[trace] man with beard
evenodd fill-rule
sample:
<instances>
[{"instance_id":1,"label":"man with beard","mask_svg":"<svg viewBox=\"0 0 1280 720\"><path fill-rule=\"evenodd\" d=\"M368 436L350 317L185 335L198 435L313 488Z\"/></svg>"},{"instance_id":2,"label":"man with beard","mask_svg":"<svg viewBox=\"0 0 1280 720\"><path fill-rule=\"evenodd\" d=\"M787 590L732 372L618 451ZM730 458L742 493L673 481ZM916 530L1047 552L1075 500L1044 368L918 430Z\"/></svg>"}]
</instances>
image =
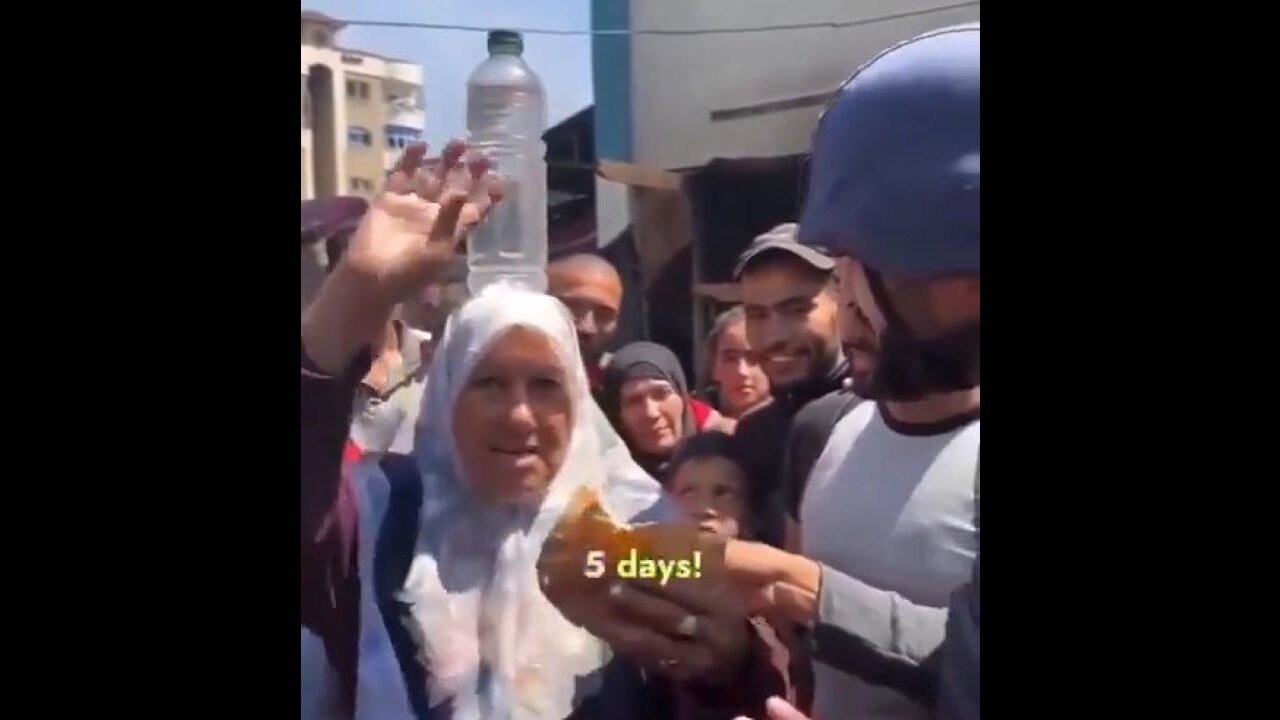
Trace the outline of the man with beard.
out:
<instances>
[{"instance_id":1,"label":"man with beard","mask_svg":"<svg viewBox=\"0 0 1280 720\"><path fill-rule=\"evenodd\" d=\"M865 393L870 398L838 422L811 475L801 505L803 557L748 543L732 543L725 552L728 571L752 589L757 603L812 627L816 682L814 713L817 717L920 719L929 717L977 719L979 706L978 517L978 458L980 435L980 26L973 24L930 32L880 54L847 81L824 114L815 135L810 190L801 225L801 241L824 247L835 257L843 302L854 304L875 336L878 353Z\"/></svg>"},{"instance_id":2,"label":"man with beard","mask_svg":"<svg viewBox=\"0 0 1280 720\"><path fill-rule=\"evenodd\" d=\"M555 260L547 265L548 293L560 300L572 314L580 348L593 392L599 392L603 379L603 370L607 362L606 350L616 331L623 297L622 281L615 268L603 257L587 253L579 253Z\"/></svg>"},{"instance_id":3,"label":"man with beard","mask_svg":"<svg viewBox=\"0 0 1280 720\"><path fill-rule=\"evenodd\" d=\"M806 404L841 387L849 367L841 349L832 259L823 253L796 242L797 225L788 222L756 238L740 256L734 275L741 288L748 340L759 354L771 387L772 401L739 420L734 439L738 460L748 475L748 491L752 510L760 525L759 539L776 547L784 544L785 518L783 506L777 500L784 449L791 420Z\"/></svg>"},{"instance_id":4,"label":"man with beard","mask_svg":"<svg viewBox=\"0 0 1280 720\"><path fill-rule=\"evenodd\" d=\"M791 552L801 552L799 507L811 470L824 449L837 422L855 408L868 393L877 352L875 338L865 317L852 302L845 301L840 316L842 345L847 358L849 375L842 387L806 405L793 419L789 431L782 463L780 480L768 507L784 507L786 515L786 530L784 547Z\"/></svg>"}]
</instances>

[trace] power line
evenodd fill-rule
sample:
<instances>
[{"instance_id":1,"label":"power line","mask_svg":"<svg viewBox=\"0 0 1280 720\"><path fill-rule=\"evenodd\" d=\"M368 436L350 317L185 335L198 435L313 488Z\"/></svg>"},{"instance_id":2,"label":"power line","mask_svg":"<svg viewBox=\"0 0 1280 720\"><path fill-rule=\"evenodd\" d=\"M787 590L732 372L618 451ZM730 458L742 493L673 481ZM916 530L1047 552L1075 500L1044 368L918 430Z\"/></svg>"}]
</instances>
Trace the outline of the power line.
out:
<instances>
[{"instance_id":1,"label":"power line","mask_svg":"<svg viewBox=\"0 0 1280 720\"><path fill-rule=\"evenodd\" d=\"M503 28L531 35L584 36L626 36L630 35L689 36L719 34L740 34L823 28L836 29L860 26L930 14L931 13L980 6L980 0L969 1L849 21L782 24L743 28L671 29L634 29L570 30L543 28ZM367 20L341 20L348 26L354 26L488 32L494 28L475 25Z\"/></svg>"}]
</instances>

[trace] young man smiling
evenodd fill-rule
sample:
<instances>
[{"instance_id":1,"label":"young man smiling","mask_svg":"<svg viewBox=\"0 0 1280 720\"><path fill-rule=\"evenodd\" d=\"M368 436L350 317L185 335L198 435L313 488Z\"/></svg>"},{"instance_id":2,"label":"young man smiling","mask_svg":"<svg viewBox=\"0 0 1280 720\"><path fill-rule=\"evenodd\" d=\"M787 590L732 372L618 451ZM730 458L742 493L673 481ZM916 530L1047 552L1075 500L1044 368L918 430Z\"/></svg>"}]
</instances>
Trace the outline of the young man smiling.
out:
<instances>
[{"instance_id":1,"label":"young man smiling","mask_svg":"<svg viewBox=\"0 0 1280 720\"><path fill-rule=\"evenodd\" d=\"M748 340L758 354L771 386L772 401L741 418L734 436L738 463L748 471L748 493L752 510L760 522L760 540L780 548L784 541L785 509L773 499L781 497L777 490L788 430L794 416L808 403L842 386L849 367L842 350L833 260L824 253L796 242L796 224L783 224L756 238L740 256L734 275L741 288Z\"/></svg>"}]
</instances>

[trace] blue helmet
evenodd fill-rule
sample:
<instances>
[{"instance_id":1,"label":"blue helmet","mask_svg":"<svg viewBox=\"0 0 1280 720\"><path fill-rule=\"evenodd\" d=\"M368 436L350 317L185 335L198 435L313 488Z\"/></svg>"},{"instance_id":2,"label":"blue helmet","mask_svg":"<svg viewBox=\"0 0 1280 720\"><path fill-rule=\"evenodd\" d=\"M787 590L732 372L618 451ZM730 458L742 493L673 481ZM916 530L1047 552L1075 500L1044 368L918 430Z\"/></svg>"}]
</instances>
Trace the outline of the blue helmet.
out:
<instances>
[{"instance_id":1,"label":"blue helmet","mask_svg":"<svg viewBox=\"0 0 1280 720\"><path fill-rule=\"evenodd\" d=\"M873 270L892 276L923 278L980 271L980 45L979 23L932 31L886 50L858 70L846 81L822 116L814 138L807 197L800 224L799 241L853 256Z\"/></svg>"}]
</instances>

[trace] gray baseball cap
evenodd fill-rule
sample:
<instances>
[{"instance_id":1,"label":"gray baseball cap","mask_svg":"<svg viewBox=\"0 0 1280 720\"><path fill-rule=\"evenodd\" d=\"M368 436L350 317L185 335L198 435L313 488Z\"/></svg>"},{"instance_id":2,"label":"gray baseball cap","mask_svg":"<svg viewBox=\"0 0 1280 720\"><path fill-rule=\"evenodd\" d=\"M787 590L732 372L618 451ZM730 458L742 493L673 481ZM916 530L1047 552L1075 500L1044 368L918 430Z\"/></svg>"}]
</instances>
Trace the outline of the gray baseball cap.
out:
<instances>
[{"instance_id":1,"label":"gray baseball cap","mask_svg":"<svg viewBox=\"0 0 1280 720\"><path fill-rule=\"evenodd\" d=\"M822 272L833 272L835 265L834 260L818 248L800 244L797 238L799 226L795 223L783 223L756 237L740 255L733 272L734 281L739 280L744 270L755 260L763 255L774 252L787 252L800 259L815 269Z\"/></svg>"}]
</instances>

